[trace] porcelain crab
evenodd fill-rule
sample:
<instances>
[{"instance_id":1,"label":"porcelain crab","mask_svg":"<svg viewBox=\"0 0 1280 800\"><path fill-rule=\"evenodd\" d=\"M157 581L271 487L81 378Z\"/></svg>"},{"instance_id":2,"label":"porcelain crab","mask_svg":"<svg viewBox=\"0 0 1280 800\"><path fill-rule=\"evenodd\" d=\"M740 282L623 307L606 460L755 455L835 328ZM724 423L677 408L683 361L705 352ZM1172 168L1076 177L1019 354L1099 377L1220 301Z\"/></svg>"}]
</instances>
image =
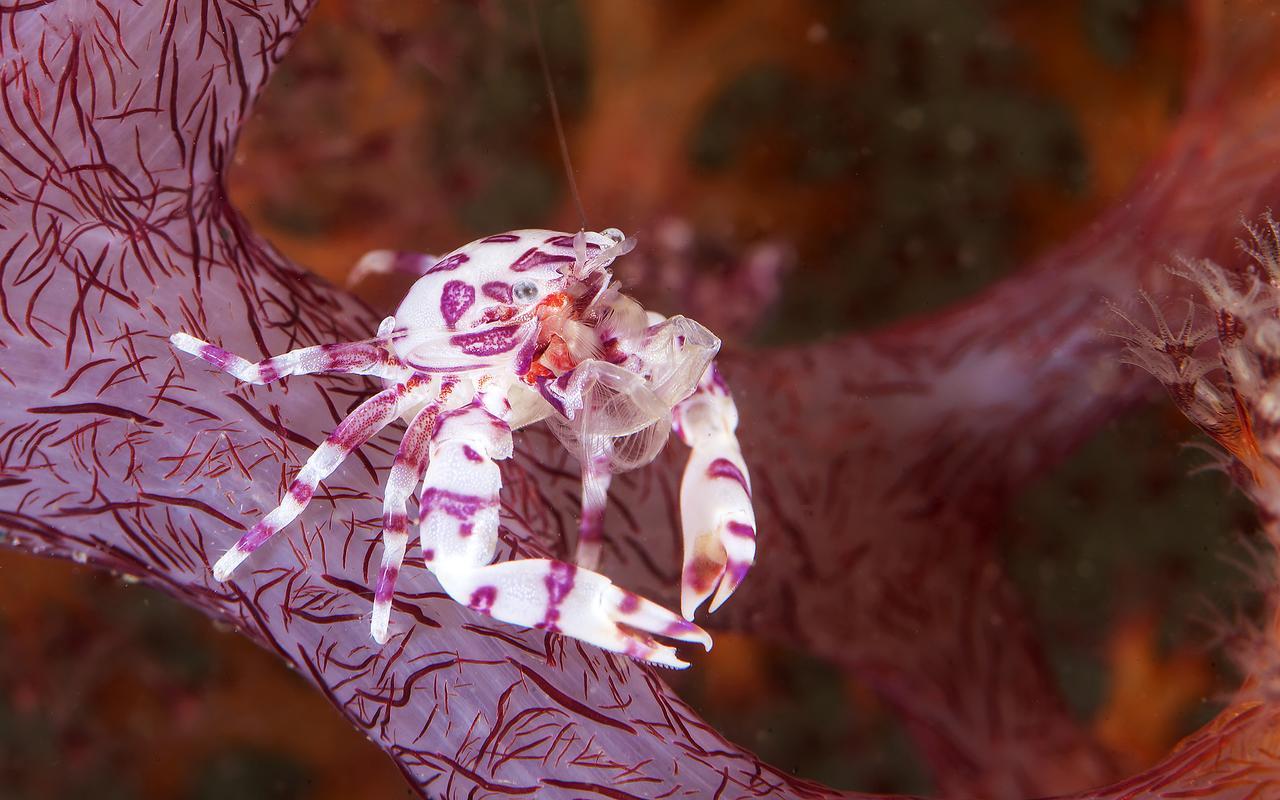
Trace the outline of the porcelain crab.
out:
<instances>
[{"instance_id":1,"label":"porcelain crab","mask_svg":"<svg viewBox=\"0 0 1280 800\"><path fill-rule=\"evenodd\" d=\"M710 597L712 612L738 588L755 558L755 524L748 473L736 438L737 408L713 361L721 341L690 318L649 313L618 289L609 266L635 244L614 228L599 232L514 231L480 239L440 257L379 251L363 259L358 271L408 271L419 277L397 310L370 340L309 346L254 363L186 333L174 333L170 343L244 382L261 385L287 377L325 372L367 375L381 379L384 388L355 408L308 458L278 505L227 551L213 567L214 578L225 581L244 560L300 514L322 481L354 450L398 418L407 424L385 485L383 555L374 593L371 635L380 644L388 639L394 589L408 543L408 503L419 483L418 518L423 561L450 597L476 611L516 625L557 631L611 651L670 667L688 666L660 637L711 646L711 637L692 621L697 608ZM690 450L680 492L684 547L681 616L619 587L597 571L608 490L613 475L652 462L673 429ZM512 455L512 431L544 421L581 465L582 501L575 564L551 559L521 559L495 564L501 483L498 461Z\"/></svg>"}]
</instances>

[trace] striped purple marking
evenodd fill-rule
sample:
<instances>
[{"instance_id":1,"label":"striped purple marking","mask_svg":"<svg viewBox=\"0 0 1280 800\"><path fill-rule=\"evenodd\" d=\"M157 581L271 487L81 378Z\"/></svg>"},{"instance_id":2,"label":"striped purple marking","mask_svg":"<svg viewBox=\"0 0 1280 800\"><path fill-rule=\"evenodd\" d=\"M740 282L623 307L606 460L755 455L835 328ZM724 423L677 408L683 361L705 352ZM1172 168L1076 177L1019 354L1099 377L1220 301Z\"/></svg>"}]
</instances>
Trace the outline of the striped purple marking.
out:
<instances>
[{"instance_id":1,"label":"striped purple marking","mask_svg":"<svg viewBox=\"0 0 1280 800\"><path fill-rule=\"evenodd\" d=\"M440 512L459 520L468 521L481 511L496 505L496 500L434 488L430 488L423 493L421 503L423 520L430 512Z\"/></svg>"},{"instance_id":2,"label":"striped purple marking","mask_svg":"<svg viewBox=\"0 0 1280 800\"><path fill-rule=\"evenodd\" d=\"M640 608L640 599L638 595L628 591L624 591L622 599L619 603L619 610L625 614L633 614Z\"/></svg>"},{"instance_id":3,"label":"striped purple marking","mask_svg":"<svg viewBox=\"0 0 1280 800\"><path fill-rule=\"evenodd\" d=\"M674 637L678 637L685 634L698 631L698 626L691 622L686 620L678 620L667 625L663 632L663 635Z\"/></svg>"},{"instance_id":4,"label":"striped purple marking","mask_svg":"<svg viewBox=\"0 0 1280 800\"><path fill-rule=\"evenodd\" d=\"M509 266L512 271L520 272L529 270L543 265L570 262L576 261L576 257L572 255L546 253L535 247L528 250Z\"/></svg>"},{"instance_id":5,"label":"striped purple marking","mask_svg":"<svg viewBox=\"0 0 1280 800\"><path fill-rule=\"evenodd\" d=\"M598 541L602 539L603 527L603 520L605 509L602 505L601 507L588 507L583 509L583 515L579 527L579 543L586 541Z\"/></svg>"},{"instance_id":6,"label":"striped purple marking","mask_svg":"<svg viewBox=\"0 0 1280 800\"><path fill-rule=\"evenodd\" d=\"M729 533L743 538L752 539L756 539L756 530L750 525L731 520L727 525Z\"/></svg>"},{"instance_id":7,"label":"striped purple marking","mask_svg":"<svg viewBox=\"0 0 1280 800\"><path fill-rule=\"evenodd\" d=\"M496 600L497 590L495 586L488 585L479 587L471 594L468 605L472 609L488 615L492 613L492 608Z\"/></svg>"},{"instance_id":8,"label":"striped purple marking","mask_svg":"<svg viewBox=\"0 0 1280 800\"><path fill-rule=\"evenodd\" d=\"M377 347L362 343L321 344L321 351L328 359L326 370L338 370L348 367L374 363L385 360Z\"/></svg>"},{"instance_id":9,"label":"striped purple marking","mask_svg":"<svg viewBox=\"0 0 1280 800\"><path fill-rule=\"evenodd\" d=\"M277 529L271 527L264 522L259 522L250 529L233 548L245 552L253 552L257 549L275 533Z\"/></svg>"},{"instance_id":10,"label":"striped purple marking","mask_svg":"<svg viewBox=\"0 0 1280 800\"><path fill-rule=\"evenodd\" d=\"M550 389L551 382L546 378L539 378L537 381L537 387L542 397L563 417L567 417L567 412L565 407L561 398Z\"/></svg>"},{"instance_id":11,"label":"striped purple marking","mask_svg":"<svg viewBox=\"0 0 1280 800\"><path fill-rule=\"evenodd\" d=\"M275 359L269 359L258 364L259 379L264 382L272 382L280 377L280 371L275 365Z\"/></svg>"},{"instance_id":12,"label":"striped purple marking","mask_svg":"<svg viewBox=\"0 0 1280 800\"><path fill-rule=\"evenodd\" d=\"M498 234L481 239L481 243L507 243L519 241L521 237L513 234Z\"/></svg>"},{"instance_id":13,"label":"striped purple marking","mask_svg":"<svg viewBox=\"0 0 1280 800\"><path fill-rule=\"evenodd\" d=\"M511 285L501 281L490 281L483 284L482 291L484 295L499 302L509 304L513 302Z\"/></svg>"},{"instance_id":14,"label":"striped purple marking","mask_svg":"<svg viewBox=\"0 0 1280 800\"><path fill-rule=\"evenodd\" d=\"M423 274L427 275L441 272L454 270L471 260L466 253L458 253L450 257L437 262Z\"/></svg>"},{"instance_id":15,"label":"striped purple marking","mask_svg":"<svg viewBox=\"0 0 1280 800\"><path fill-rule=\"evenodd\" d=\"M203 360L223 370L233 357L230 352L211 344L205 344L200 349L199 355Z\"/></svg>"},{"instance_id":16,"label":"striped purple marking","mask_svg":"<svg viewBox=\"0 0 1280 800\"><path fill-rule=\"evenodd\" d=\"M427 373L444 374L447 376L452 376L482 369L486 369L487 365L480 363L475 363L448 365L427 364L409 359L407 363L420 373Z\"/></svg>"},{"instance_id":17,"label":"striped purple marking","mask_svg":"<svg viewBox=\"0 0 1280 800\"><path fill-rule=\"evenodd\" d=\"M548 607L543 621L539 627L554 631L558 631L557 623L560 617L559 607L573 588L577 569L576 565L555 561L550 564L548 573L544 581L548 591Z\"/></svg>"},{"instance_id":18,"label":"striped purple marking","mask_svg":"<svg viewBox=\"0 0 1280 800\"><path fill-rule=\"evenodd\" d=\"M487 356L500 354L514 349L520 341L517 335L520 329L520 325L510 325L469 333L456 335L450 338L450 343L469 355Z\"/></svg>"},{"instance_id":19,"label":"striped purple marking","mask_svg":"<svg viewBox=\"0 0 1280 800\"><path fill-rule=\"evenodd\" d=\"M315 487L310 485L305 482L296 480L289 486L289 494L298 504L307 504L313 495Z\"/></svg>"},{"instance_id":20,"label":"striped purple marking","mask_svg":"<svg viewBox=\"0 0 1280 800\"><path fill-rule=\"evenodd\" d=\"M473 305L476 297L474 286L460 280L450 280L443 286L440 302L440 308L442 316L450 330L454 329L461 318Z\"/></svg>"},{"instance_id":21,"label":"striped purple marking","mask_svg":"<svg viewBox=\"0 0 1280 800\"><path fill-rule=\"evenodd\" d=\"M469 445L464 444L462 449L465 457L470 461L479 463L484 461L483 457L473 448Z\"/></svg>"},{"instance_id":22,"label":"striped purple marking","mask_svg":"<svg viewBox=\"0 0 1280 800\"><path fill-rule=\"evenodd\" d=\"M734 480L741 486L744 492L750 499L751 493L746 477L734 463L725 458L717 458L707 467L707 476L713 479L718 479L722 478Z\"/></svg>"},{"instance_id":23,"label":"striped purple marking","mask_svg":"<svg viewBox=\"0 0 1280 800\"><path fill-rule=\"evenodd\" d=\"M390 600L394 593L394 584L398 575L398 569L389 565L381 571L375 592L374 598L375 602L385 602Z\"/></svg>"},{"instance_id":24,"label":"striped purple marking","mask_svg":"<svg viewBox=\"0 0 1280 800\"><path fill-rule=\"evenodd\" d=\"M558 235L546 239L544 243L559 247L574 248L574 243L575 235ZM587 241L585 243L587 250L601 250L600 245Z\"/></svg>"},{"instance_id":25,"label":"striped purple marking","mask_svg":"<svg viewBox=\"0 0 1280 800\"><path fill-rule=\"evenodd\" d=\"M517 375L523 375L528 372L537 353L537 337L530 337L517 354L514 367Z\"/></svg>"},{"instance_id":26,"label":"striped purple marking","mask_svg":"<svg viewBox=\"0 0 1280 800\"><path fill-rule=\"evenodd\" d=\"M562 603L573 587L574 579L577 569L575 565L563 562L555 561L550 564L548 575L545 580L549 595L550 602L554 605L558 605Z\"/></svg>"},{"instance_id":27,"label":"striped purple marking","mask_svg":"<svg viewBox=\"0 0 1280 800\"><path fill-rule=\"evenodd\" d=\"M685 568L683 576L684 583L697 591L702 592L708 591L722 572L722 568L719 563L707 558L699 556L690 561Z\"/></svg>"}]
</instances>

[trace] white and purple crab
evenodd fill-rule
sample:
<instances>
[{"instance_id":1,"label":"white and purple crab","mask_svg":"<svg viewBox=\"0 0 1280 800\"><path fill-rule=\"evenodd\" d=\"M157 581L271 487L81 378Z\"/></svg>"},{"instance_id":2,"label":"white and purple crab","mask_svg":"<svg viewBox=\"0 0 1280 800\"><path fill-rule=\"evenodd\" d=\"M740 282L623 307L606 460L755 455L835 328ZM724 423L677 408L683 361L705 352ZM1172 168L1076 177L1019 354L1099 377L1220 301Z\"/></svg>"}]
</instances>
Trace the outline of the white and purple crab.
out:
<instances>
[{"instance_id":1,"label":"white and purple crab","mask_svg":"<svg viewBox=\"0 0 1280 800\"><path fill-rule=\"evenodd\" d=\"M381 253L364 259L362 271L404 270L420 276L394 315L384 320L373 340L306 347L254 363L182 332L172 335L170 343L247 383L264 384L292 375L332 372L376 376L386 387L347 415L307 460L279 505L248 531L212 568L215 579L226 580L240 563L302 512L318 486L351 452L399 417L408 422L384 490L383 560L374 594L371 634L378 643L387 641L392 597L408 540L407 502L420 480L419 521L423 561L453 600L512 624L560 632L608 650L671 667L688 666L656 636L711 646L710 636L690 620L713 591L712 612L736 590L755 558L755 523L748 474L736 438L737 410L712 361L721 342L704 327L683 317L662 318L618 291L608 267L635 244L616 230L571 234L527 229L480 239L440 258ZM594 570L600 553L604 512L611 475L647 464L659 453L673 427L691 450L680 492L684 545L681 616L619 587ZM576 565L549 559L525 559L493 564L498 534L501 476L496 461L512 455L512 431L543 420L581 463L583 490Z\"/></svg>"}]
</instances>

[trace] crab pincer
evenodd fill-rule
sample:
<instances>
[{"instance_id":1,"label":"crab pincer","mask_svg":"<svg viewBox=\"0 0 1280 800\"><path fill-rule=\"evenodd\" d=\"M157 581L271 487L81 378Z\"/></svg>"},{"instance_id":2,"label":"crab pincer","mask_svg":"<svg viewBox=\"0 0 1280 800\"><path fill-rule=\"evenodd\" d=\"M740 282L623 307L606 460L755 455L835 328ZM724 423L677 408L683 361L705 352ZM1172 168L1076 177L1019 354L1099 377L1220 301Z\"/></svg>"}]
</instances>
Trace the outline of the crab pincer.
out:
<instances>
[{"instance_id":1,"label":"crab pincer","mask_svg":"<svg viewBox=\"0 0 1280 800\"><path fill-rule=\"evenodd\" d=\"M749 475L736 438L737 411L728 388L714 364L708 367L691 396L675 408L676 431L691 450L682 481L680 497L684 545L681 608L686 619L692 619L698 607L715 593L708 610L714 612L727 600L741 583L754 562L756 549L756 528Z\"/></svg>"},{"instance_id":2,"label":"crab pincer","mask_svg":"<svg viewBox=\"0 0 1280 800\"><path fill-rule=\"evenodd\" d=\"M658 637L701 645L710 651L713 639L698 626L655 603L616 586L604 575L561 561L546 559L526 559L499 563L477 569L455 571L445 568L440 570L442 584L451 597L464 598L470 608L512 624L557 632L614 652L622 653L637 659L674 668L683 668L689 665L678 656L674 648L659 641Z\"/></svg>"}]
</instances>

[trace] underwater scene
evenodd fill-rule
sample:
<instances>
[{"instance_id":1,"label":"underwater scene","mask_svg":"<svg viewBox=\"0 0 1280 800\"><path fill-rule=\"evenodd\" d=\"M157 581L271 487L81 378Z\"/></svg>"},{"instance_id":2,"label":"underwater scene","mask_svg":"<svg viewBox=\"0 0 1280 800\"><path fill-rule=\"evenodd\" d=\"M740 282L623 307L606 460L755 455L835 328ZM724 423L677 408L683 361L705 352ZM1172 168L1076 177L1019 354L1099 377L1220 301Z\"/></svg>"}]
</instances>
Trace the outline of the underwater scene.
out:
<instances>
[{"instance_id":1,"label":"underwater scene","mask_svg":"<svg viewBox=\"0 0 1280 800\"><path fill-rule=\"evenodd\" d=\"M353 798L868 798L1280 799L1280 221L1280 6L1272 0L98 0L0 0L0 800L333 800Z\"/></svg>"}]
</instances>

